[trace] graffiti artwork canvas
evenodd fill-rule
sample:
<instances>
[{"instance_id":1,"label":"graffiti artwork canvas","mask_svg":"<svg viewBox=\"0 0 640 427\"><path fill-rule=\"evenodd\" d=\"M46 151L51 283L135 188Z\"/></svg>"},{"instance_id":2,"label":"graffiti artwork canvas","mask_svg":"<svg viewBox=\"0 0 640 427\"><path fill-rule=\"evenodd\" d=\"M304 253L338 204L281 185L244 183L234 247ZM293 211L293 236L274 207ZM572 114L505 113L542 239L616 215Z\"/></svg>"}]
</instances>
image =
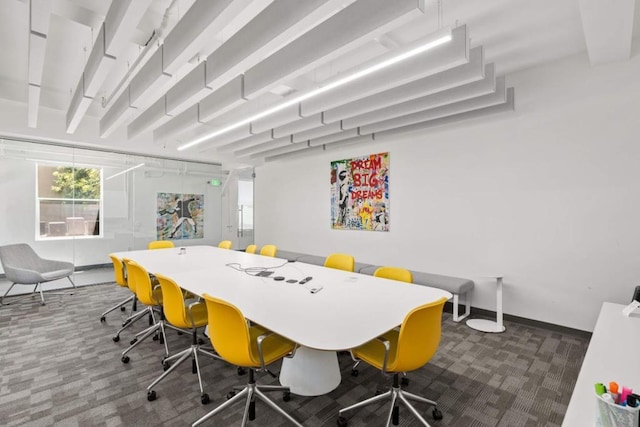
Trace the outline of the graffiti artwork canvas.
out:
<instances>
[{"instance_id":1,"label":"graffiti artwork canvas","mask_svg":"<svg viewBox=\"0 0 640 427\"><path fill-rule=\"evenodd\" d=\"M331 226L335 229L382 231L389 231L389 154L387 152L361 157L331 161Z\"/></svg>"},{"instance_id":2,"label":"graffiti artwork canvas","mask_svg":"<svg viewBox=\"0 0 640 427\"><path fill-rule=\"evenodd\" d=\"M157 236L158 240L172 239L198 239L204 237L203 229L204 217L204 194L157 193Z\"/></svg>"}]
</instances>

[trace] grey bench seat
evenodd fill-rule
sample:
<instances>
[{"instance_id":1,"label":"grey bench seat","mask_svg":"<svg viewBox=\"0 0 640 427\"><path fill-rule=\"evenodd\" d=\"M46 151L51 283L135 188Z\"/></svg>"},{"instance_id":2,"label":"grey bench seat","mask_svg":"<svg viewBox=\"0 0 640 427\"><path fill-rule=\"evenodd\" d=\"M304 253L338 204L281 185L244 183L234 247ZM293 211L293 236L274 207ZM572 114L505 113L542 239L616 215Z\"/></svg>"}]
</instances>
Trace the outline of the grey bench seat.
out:
<instances>
[{"instance_id":1,"label":"grey bench seat","mask_svg":"<svg viewBox=\"0 0 640 427\"><path fill-rule=\"evenodd\" d=\"M459 322L468 316L470 312L470 292L474 286L474 282L469 279L435 274L415 271L411 270L413 277L413 283L445 290L453 294L453 320ZM460 295L464 295L465 307L465 312L461 315L459 315L458 307ZM373 275L375 271L379 266L371 266L360 271L360 273Z\"/></svg>"},{"instance_id":2,"label":"grey bench seat","mask_svg":"<svg viewBox=\"0 0 640 427\"><path fill-rule=\"evenodd\" d=\"M453 294L453 321L458 322L467 317L470 313L470 293L474 286L474 282L469 279L435 274L416 271L411 271L413 276L413 283L425 286L429 286L445 290ZM325 257L289 251L278 250L276 256L291 261L296 261L316 265L323 266L325 261ZM373 275L376 269L381 266L357 262L355 264L354 271L363 274ZM464 295L465 311L461 316L459 313L459 300L461 295Z\"/></svg>"}]
</instances>

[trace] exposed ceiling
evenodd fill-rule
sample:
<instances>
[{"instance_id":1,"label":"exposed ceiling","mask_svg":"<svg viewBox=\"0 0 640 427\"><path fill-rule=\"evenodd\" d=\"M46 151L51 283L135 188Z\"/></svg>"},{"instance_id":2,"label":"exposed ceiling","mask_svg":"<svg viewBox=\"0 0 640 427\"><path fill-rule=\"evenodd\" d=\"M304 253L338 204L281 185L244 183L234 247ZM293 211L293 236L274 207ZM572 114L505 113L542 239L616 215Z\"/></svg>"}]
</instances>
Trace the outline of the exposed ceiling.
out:
<instances>
[{"instance_id":1,"label":"exposed ceiling","mask_svg":"<svg viewBox=\"0 0 640 427\"><path fill-rule=\"evenodd\" d=\"M364 143L382 135L513 110L515 90L506 84L511 73L586 51L592 65L629 59L634 35L640 35L640 0L539 0L455 0L112 0L3 0L0 4L0 111L11 111L0 124L0 135L102 147L119 151L218 162L232 168L322 150L344 143ZM398 63L308 99L301 96L431 41L450 27L452 40ZM286 102L290 105L261 118L263 112Z\"/></svg>"}]
</instances>

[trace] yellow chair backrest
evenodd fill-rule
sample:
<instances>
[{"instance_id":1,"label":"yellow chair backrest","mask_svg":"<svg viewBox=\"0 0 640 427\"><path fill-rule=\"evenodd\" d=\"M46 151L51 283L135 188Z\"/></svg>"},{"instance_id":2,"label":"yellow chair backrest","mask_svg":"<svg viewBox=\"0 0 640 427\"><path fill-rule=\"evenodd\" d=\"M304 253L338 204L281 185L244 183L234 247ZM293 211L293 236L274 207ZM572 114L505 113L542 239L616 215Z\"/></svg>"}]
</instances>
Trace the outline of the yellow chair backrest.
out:
<instances>
[{"instance_id":1,"label":"yellow chair backrest","mask_svg":"<svg viewBox=\"0 0 640 427\"><path fill-rule=\"evenodd\" d=\"M260 367L260 362L257 350L257 343L252 342L248 324L244 316L237 307L227 302L211 296L204 294L203 297L206 303L208 315L209 328L208 333L213 346L217 353L228 362L234 365L245 367Z\"/></svg>"},{"instance_id":2,"label":"yellow chair backrest","mask_svg":"<svg viewBox=\"0 0 640 427\"><path fill-rule=\"evenodd\" d=\"M400 328L396 351L391 353L387 368L388 372L404 372L418 369L427 363L437 351L441 336L442 313L444 305L447 299L443 297L437 301L417 307L406 315Z\"/></svg>"},{"instance_id":3,"label":"yellow chair backrest","mask_svg":"<svg viewBox=\"0 0 640 427\"><path fill-rule=\"evenodd\" d=\"M204 326L207 322L199 321L200 316L194 316L195 325L192 324L187 305L185 303L184 293L182 289L174 280L168 277L159 274L156 275L162 291L163 311L167 321L178 328L188 328ZM194 310L197 308L206 311L206 307L203 303L201 307L194 306Z\"/></svg>"},{"instance_id":4,"label":"yellow chair backrest","mask_svg":"<svg viewBox=\"0 0 640 427\"><path fill-rule=\"evenodd\" d=\"M410 283L412 283L413 279L411 271L403 268L397 267L384 266L379 268L374 272L374 276L379 277Z\"/></svg>"},{"instance_id":5,"label":"yellow chair backrest","mask_svg":"<svg viewBox=\"0 0 640 427\"><path fill-rule=\"evenodd\" d=\"M219 243L218 248L225 249L231 249L232 247L232 241L228 240L224 240Z\"/></svg>"},{"instance_id":6,"label":"yellow chair backrest","mask_svg":"<svg viewBox=\"0 0 640 427\"><path fill-rule=\"evenodd\" d=\"M277 252L277 246L273 245L266 245L262 247L260 251L260 255L272 257L275 257Z\"/></svg>"},{"instance_id":7,"label":"yellow chair backrest","mask_svg":"<svg viewBox=\"0 0 640 427\"><path fill-rule=\"evenodd\" d=\"M245 252L248 253L255 254L257 250L257 245L253 244L246 246Z\"/></svg>"},{"instance_id":8,"label":"yellow chair backrest","mask_svg":"<svg viewBox=\"0 0 640 427\"><path fill-rule=\"evenodd\" d=\"M145 305L153 306L161 302L161 294L158 292L154 292L150 276L146 270L134 261L130 260L126 260L126 266L128 277L128 282L129 284L133 283L133 289L138 300Z\"/></svg>"},{"instance_id":9,"label":"yellow chair backrest","mask_svg":"<svg viewBox=\"0 0 640 427\"><path fill-rule=\"evenodd\" d=\"M346 254L338 253L334 253L326 257L324 265L326 267L347 271L353 272L355 265L355 260L353 256Z\"/></svg>"},{"instance_id":10,"label":"yellow chair backrest","mask_svg":"<svg viewBox=\"0 0 640 427\"><path fill-rule=\"evenodd\" d=\"M171 248L175 247L174 243L172 241L166 240L155 240L157 241L153 241L149 242L148 247L149 250L158 249Z\"/></svg>"},{"instance_id":11,"label":"yellow chair backrest","mask_svg":"<svg viewBox=\"0 0 640 427\"><path fill-rule=\"evenodd\" d=\"M109 255L112 261L114 269L114 278L116 283L121 286L127 287L127 281L125 275L124 265L121 259L113 255Z\"/></svg>"}]
</instances>

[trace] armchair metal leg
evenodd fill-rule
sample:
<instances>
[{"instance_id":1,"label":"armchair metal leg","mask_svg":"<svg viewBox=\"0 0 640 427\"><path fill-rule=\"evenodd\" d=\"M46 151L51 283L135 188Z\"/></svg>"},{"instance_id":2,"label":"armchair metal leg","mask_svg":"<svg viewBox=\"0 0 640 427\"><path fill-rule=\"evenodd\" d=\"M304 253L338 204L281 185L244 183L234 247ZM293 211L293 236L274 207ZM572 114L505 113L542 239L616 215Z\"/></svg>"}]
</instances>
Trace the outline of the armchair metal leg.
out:
<instances>
[{"instance_id":1,"label":"armchair metal leg","mask_svg":"<svg viewBox=\"0 0 640 427\"><path fill-rule=\"evenodd\" d=\"M12 302L15 302L26 298L30 296L33 297L37 293L39 293L41 305L45 305L44 292L43 293L42 283L37 283L34 287L33 291L29 294L21 296L15 298ZM10 305L10 303L5 303L4 300L12 289L17 283L14 282L0 299L0 305ZM59 292L47 292L48 295L73 295L73 292L69 293ZM75 290L76 287L72 280L69 278Z\"/></svg>"}]
</instances>

